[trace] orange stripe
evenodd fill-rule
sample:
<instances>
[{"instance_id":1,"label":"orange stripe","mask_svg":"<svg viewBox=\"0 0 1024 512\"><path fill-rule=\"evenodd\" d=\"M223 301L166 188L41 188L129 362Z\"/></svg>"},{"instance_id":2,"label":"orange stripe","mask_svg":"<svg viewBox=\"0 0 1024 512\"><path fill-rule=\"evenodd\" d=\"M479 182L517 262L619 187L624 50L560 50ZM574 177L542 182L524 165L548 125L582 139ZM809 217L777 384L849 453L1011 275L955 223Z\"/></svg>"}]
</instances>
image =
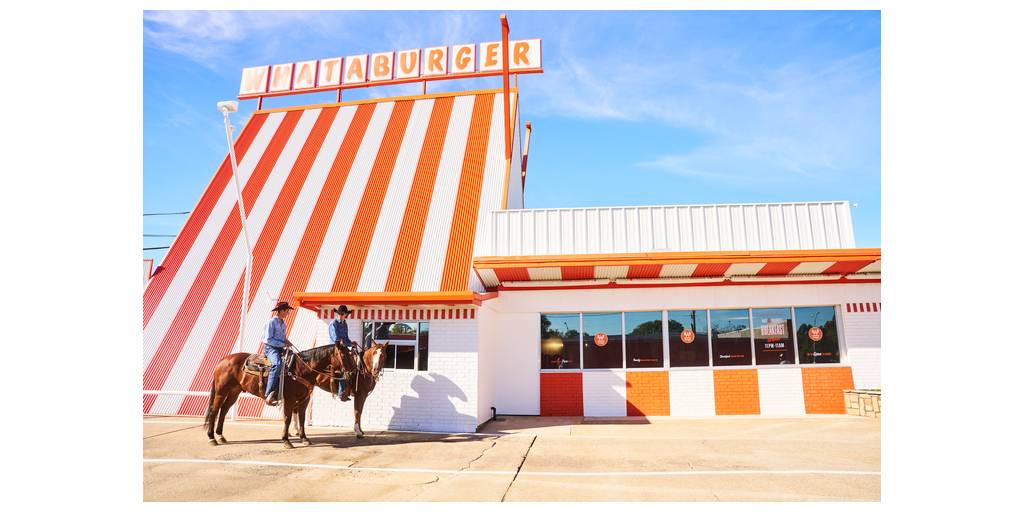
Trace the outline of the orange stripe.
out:
<instances>
[{"instance_id":1,"label":"orange stripe","mask_svg":"<svg viewBox=\"0 0 1024 512\"><path fill-rule=\"evenodd\" d=\"M355 291L360 280L372 237L380 215L383 201L392 175L397 154L401 146L413 105L413 101L403 101L395 104L375 161L371 171L346 244L331 291Z\"/></svg>"},{"instance_id":2,"label":"orange stripe","mask_svg":"<svg viewBox=\"0 0 1024 512\"><path fill-rule=\"evenodd\" d=\"M494 94L475 96L474 105L453 217L443 273L439 290L446 291L463 290L467 288L480 199L494 99Z\"/></svg>"},{"instance_id":3,"label":"orange stripe","mask_svg":"<svg viewBox=\"0 0 1024 512\"><path fill-rule=\"evenodd\" d=\"M662 269L662 265L658 264L653 264L649 265L630 265L627 272L627 278L658 278Z\"/></svg>"},{"instance_id":4,"label":"orange stripe","mask_svg":"<svg viewBox=\"0 0 1024 512\"><path fill-rule=\"evenodd\" d=\"M755 369L719 370L715 369L713 373L714 390L716 414L720 415L741 414L760 414L759 389L758 373Z\"/></svg>"},{"instance_id":5,"label":"orange stripe","mask_svg":"<svg viewBox=\"0 0 1024 512\"><path fill-rule=\"evenodd\" d=\"M224 160L209 184L161 263L157 268L145 290L143 301L144 327L147 325L202 228L206 223L210 214L224 191L231 177L231 168L229 156L225 156ZM244 127L235 144L236 157L239 162L243 159L256 135L261 129L268 116L264 114L255 114Z\"/></svg>"},{"instance_id":6,"label":"orange stripe","mask_svg":"<svg viewBox=\"0 0 1024 512\"><path fill-rule=\"evenodd\" d=\"M881 251L877 247L867 249L832 249L753 251L695 252L633 253L510 256L482 256L474 259L474 266L479 268L520 267L535 268L565 266L612 266L654 264L711 264L793 262L834 262L858 260L867 260L874 261L881 258Z\"/></svg>"},{"instance_id":7,"label":"orange stripe","mask_svg":"<svg viewBox=\"0 0 1024 512\"><path fill-rule=\"evenodd\" d=\"M626 372L627 384L626 390L627 396L627 416L670 416L670 393L668 371L652 371L650 372Z\"/></svg>"},{"instance_id":8,"label":"orange stripe","mask_svg":"<svg viewBox=\"0 0 1024 512\"><path fill-rule=\"evenodd\" d=\"M384 292L410 291L412 284L426 222L434 188L441 155L452 110L453 98L447 97L435 100L425 139L421 151L407 204L396 245Z\"/></svg>"}]
</instances>

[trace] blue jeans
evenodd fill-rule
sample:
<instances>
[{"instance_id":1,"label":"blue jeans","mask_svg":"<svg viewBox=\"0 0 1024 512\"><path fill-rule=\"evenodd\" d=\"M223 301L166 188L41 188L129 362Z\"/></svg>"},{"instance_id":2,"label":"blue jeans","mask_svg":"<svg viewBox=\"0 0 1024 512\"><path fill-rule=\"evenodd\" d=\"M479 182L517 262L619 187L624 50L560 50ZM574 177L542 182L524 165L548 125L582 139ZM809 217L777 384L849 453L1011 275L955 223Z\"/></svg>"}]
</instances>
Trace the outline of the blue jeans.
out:
<instances>
[{"instance_id":1,"label":"blue jeans","mask_svg":"<svg viewBox=\"0 0 1024 512\"><path fill-rule=\"evenodd\" d=\"M275 391L277 388L283 366L282 359L283 349L276 348L269 345L264 345L264 354L268 359L271 365L270 372L267 383L265 395L269 396L270 392Z\"/></svg>"}]
</instances>

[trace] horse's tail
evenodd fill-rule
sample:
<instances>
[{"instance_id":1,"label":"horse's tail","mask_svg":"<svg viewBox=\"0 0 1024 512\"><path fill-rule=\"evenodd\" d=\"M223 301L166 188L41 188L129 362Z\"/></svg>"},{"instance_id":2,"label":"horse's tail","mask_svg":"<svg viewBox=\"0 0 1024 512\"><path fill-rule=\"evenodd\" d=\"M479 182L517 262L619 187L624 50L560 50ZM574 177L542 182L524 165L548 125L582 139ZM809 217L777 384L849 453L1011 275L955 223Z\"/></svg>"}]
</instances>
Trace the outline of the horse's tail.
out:
<instances>
[{"instance_id":1,"label":"horse's tail","mask_svg":"<svg viewBox=\"0 0 1024 512\"><path fill-rule=\"evenodd\" d=\"M204 421L204 427L209 427L211 421L214 421L215 415L213 408L214 398L214 391L216 379L212 379L210 391L209 396L208 409Z\"/></svg>"}]
</instances>

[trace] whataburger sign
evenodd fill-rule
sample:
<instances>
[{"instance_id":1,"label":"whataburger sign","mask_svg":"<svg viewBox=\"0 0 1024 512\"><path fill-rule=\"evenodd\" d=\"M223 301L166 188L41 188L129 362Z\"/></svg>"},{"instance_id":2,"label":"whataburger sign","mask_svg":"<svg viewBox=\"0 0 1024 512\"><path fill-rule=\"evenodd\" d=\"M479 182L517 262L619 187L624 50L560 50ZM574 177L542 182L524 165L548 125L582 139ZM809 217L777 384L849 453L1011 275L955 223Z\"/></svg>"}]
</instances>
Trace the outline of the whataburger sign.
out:
<instances>
[{"instance_id":1,"label":"whataburger sign","mask_svg":"<svg viewBox=\"0 0 1024 512\"><path fill-rule=\"evenodd\" d=\"M239 91L239 99L281 95L431 80L493 76L503 74L502 43L496 42L456 45L348 56L244 68ZM510 73L542 73L541 39L509 40L508 66Z\"/></svg>"}]
</instances>

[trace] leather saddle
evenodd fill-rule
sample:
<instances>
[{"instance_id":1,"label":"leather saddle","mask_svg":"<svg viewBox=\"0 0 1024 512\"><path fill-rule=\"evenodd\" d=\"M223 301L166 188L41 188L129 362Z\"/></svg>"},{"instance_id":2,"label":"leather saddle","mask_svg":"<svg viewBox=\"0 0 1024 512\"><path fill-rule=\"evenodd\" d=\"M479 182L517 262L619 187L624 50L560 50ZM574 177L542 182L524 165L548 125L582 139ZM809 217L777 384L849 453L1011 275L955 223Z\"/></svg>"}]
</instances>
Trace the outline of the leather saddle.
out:
<instances>
[{"instance_id":1,"label":"leather saddle","mask_svg":"<svg viewBox=\"0 0 1024 512\"><path fill-rule=\"evenodd\" d=\"M246 358L244 365L244 369L247 373L251 373L256 375L263 376L270 370L270 364L268 359L264 354L255 353Z\"/></svg>"}]
</instances>

